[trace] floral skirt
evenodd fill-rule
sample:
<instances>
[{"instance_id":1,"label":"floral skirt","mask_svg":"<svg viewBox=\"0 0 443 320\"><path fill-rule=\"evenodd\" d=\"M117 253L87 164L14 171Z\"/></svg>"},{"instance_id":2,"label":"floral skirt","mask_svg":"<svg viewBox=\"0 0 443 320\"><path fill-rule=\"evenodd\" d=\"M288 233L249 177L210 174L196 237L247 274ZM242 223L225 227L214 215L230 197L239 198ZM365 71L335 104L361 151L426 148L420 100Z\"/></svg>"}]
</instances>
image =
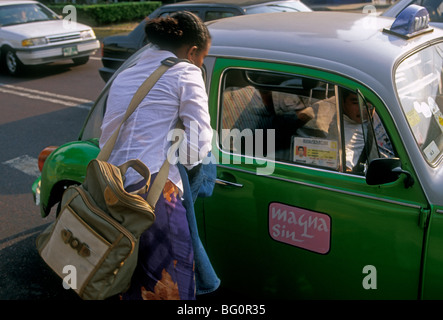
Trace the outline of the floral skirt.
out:
<instances>
[{"instance_id":1,"label":"floral skirt","mask_svg":"<svg viewBox=\"0 0 443 320\"><path fill-rule=\"evenodd\" d=\"M138 265L133 275L130 289L121 295L121 300L195 300L195 289L194 256L189 228L185 209L179 196L178 188L168 180L162 194L157 202L155 211L156 219L152 226L141 235L139 245ZM128 191L138 190L144 182L127 187ZM155 178L153 174L151 182Z\"/></svg>"}]
</instances>

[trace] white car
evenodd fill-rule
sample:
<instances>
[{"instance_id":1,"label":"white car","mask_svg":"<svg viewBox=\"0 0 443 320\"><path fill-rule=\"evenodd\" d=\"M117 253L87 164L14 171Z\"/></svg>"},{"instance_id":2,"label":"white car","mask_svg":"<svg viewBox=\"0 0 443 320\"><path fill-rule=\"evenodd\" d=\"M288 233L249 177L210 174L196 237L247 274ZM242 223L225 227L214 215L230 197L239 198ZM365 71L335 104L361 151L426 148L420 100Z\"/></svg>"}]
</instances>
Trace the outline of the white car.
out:
<instances>
[{"instance_id":1,"label":"white car","mask_svg":"<svg viewBox=\"0 0 443 320\"><path fill-rule=\"evenodd\" d=\"M1 1L0 3L0 63L2 68L11 75L18 75L25 65L35 65L51 63L59 60L72 59L75 64L83 64L88 62L90 56L101 46L92 29L88 26L68 19L64 19L42 4L36 1Z\"/></svg>"}]
</instances>

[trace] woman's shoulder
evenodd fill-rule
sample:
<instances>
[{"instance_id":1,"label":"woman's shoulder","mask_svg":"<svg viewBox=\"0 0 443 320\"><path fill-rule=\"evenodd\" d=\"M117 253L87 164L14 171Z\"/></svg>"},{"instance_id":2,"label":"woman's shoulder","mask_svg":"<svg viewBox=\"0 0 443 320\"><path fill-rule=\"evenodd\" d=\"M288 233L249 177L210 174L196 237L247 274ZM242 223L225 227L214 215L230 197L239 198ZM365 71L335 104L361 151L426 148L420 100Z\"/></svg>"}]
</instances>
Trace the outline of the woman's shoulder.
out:
<instances>
[{"instance_id":1,"label":"woman's shoulder","mask_svg":"<svg viewBox=\"0 0 443 320\"><path fill-rule=\"evenodd\" d=\"M174 60L178 60L170 69L178 69L183 70L185 69L191 72L194 71L200 71L200 69L189 61L185 59L178 59L172 52L164 50L159 49L157 46L151 45L141 55L139 60L137 64L141 65L145 64L149 65L156 66L163 62L165 60L169 59Z\"/></svg>"},{"instance_id":2,"label":"woman's shoulder","mask_svg":"<svg viewBox=\"0 0 443 320\"><path fill-rule=\"evenodd\" d=\"M178 62L177 60L176 64L172 67L178 69L186 70L189 72L200 72L201 74L201 69L196 66L189 61L190 60L182 59L178 59ZM177 58L174 57L174 59L177 59Z\"/></svg>"}]
</instances>

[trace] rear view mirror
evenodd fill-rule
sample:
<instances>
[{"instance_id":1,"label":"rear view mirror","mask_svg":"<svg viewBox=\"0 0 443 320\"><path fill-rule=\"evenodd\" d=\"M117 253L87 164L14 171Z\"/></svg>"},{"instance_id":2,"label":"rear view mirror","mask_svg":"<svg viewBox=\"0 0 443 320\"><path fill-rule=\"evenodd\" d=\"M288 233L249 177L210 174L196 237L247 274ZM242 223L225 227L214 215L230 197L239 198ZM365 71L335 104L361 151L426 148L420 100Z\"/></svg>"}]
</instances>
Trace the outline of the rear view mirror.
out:
<instances>
[{"instance_id":1,"label":"rear view mirror","mask_svg":"<svg viewBox=\"0 0 443 320\"><path fill-rule=\"evenodd\" d=\"M414 181L412 178L410 173L402 169L400 160L397 158L381 158L379 159L375 159L370 162L366 174L366 181L368 185L378 185L393 182L399 179L401 173L406 175L405 181L404 179L405 188L409 188L413 185Z\"/></svg>"}]
</instances>

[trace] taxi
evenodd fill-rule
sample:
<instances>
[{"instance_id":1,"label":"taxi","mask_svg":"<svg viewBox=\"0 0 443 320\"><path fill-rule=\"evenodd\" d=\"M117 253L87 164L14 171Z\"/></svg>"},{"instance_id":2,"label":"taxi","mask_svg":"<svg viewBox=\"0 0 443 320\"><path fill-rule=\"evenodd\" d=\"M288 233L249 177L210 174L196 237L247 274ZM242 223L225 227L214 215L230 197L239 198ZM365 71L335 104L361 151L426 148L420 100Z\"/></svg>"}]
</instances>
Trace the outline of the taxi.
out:
<instances>
[{"instance_id":1,"label":"taxi","mask_svg":"<svg viewBox=\"0 0 443 320\"><path fill-rule=\"evenodd\" d=\"M321 12L248 15L213 21L208 24L213 40L211 49L203 68L209 99L209 105L214 136L212 152L217 165L217 179L212 197L198 199L195 207L200 236L223 288L250 297L296 299L443 299L443 163L443 30L429 27L429 15L423 7L411 6L396 19L355 13ZM33 185L34 197L45 218L57 204L67 185L82 183L87 163L99 153L97 143L111 78L90 112L78 140L43 150L39 158L42 175ZM119 71L135 64L141 51L125 62Z\"/></svg>"}]
</instances>

